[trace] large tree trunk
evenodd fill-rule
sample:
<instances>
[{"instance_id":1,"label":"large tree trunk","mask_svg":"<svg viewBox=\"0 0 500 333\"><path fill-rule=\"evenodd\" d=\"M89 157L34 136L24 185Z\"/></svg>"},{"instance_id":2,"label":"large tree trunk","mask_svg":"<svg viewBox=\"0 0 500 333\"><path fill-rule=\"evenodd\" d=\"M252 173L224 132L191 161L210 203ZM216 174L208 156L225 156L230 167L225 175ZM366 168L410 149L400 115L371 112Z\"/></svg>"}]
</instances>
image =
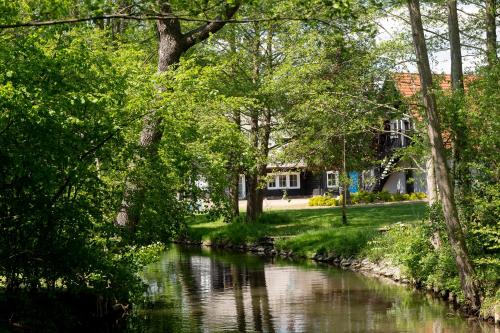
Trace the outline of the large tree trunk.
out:
<instances>
[{"instance_id":1,"label":"large tree trunk","mask_svg":"<svg viewBox=\"0 0 500 333\"><path fill-rule=\"evenodd\" d=\"M438 193L436 181L436 176L434 163L431 156L427 161L426 166L427 176L426 174L428 206L432 208L434 204L438 203ZM430 238L431 245L437 250L441 247L441 240L438 229L438 225L433 225L434 232ZM429 218L429 222L431 225L437 222L431 218Z\"/></svg>"},{"instance_id":2,"label":"large tree trunk","mask_svg":"<svg viewBox=\"0 0 500 333\"><path fill-rule=\"evenodd\" d=\"M247 221L251 222L254 221L262 214L263 210L262 199L263 201L263 189L259 187L260 178L257 172L253 172L248 174L247 181L248 188L247 203L247 211L246 213Z\"/></svg>"},{"instance_id":3,"label":"large tree trunk","mask_svg":"<svg viewBox=\"0 0 500 333\"><path fill-rule=\"evenodd\" d=\"M464 92L464 82L462 60L459 25L456 0L448 0L448 26L450 45L451 71L451 79L453 95L453 99L461 99ZM466 192L469 185L467 179L466 171L462 162L462 157L467 141L466 134L466 130L462 124L461 116L459 115L459 111L453 103L449 110L451 114L452 146L453 159L452 164L453 169L452 174L455 180L455 193L462 195Z\"/></svg>"},{"instance_id":4,"label":"large tree trunk","mask_svg":"<svg viewBox=\"0 0 500 333\"><path fill-rule=\"evenodd\" d=\"M486 28L487 50L487 55L488 63L490 67L494 65L498 61L497 46L496 23L496 0L486 0Z\"/></svg>"},{"instance_id":5,"label":"large tree trunk","mask_svg":"<svg viewBox=\"0 0 500 333\"><path fill-rule=\"evenodd\" d=\"M426 167L426 174L427 194L428 202L429 206L431 206L437 202L438 196L435 173L434 163L432 159L432 157L431 157L427 160Z\"/></svg>"},{"instance_id":6,"label":"large tree trunk","mask_svg":"<svg viewBox=\"0 0 500 333\"><path fill-rule=\"evenodd\" d=\"M175 18L171 19L166 19L158 20L156 24L159 37L158 58L158 63L157 68L159 73L165 72L174 64L178 63L183 53L196 44L208 38L211 34L216 32L222 28L225 24L224 22L215 20L211 22L204 24L183 35L179 20ZM125 180L125 187L122 201L115 222L116 225L134 230L139 222L142 205L142 198L146 195L144 185L132 179ZM158 110L152 110L143 118L143 127L140 135L140 139L139 143L141 150L135 157L140 158L153 159L157 157L158 149L158 144L162 138L161 118L158 114ZM169 1L165 0L159 0L160 13L164 15L169 15L173 14ZM226 7L225 18L231 18L236 12L240 5L240 1L235 1L233 5ZM131 168L134 168L135 163L131 163ZM163 89L159 86L159 90Z\"/></svg>"},{"instance_id":7,"label":"large tree trunk","mask_svg":"<svg viewBox=\"0 0 500 333\"><path fill-rule=\"evenodd\" d=\"M263 204L264 196L263 181L267 175L267 161L269 150L269 142L271 127L271 113L269 109L265 108L260 110L253 108L250 118L250 129L251 141L253 148L257 155L257 164L249 174L248 187L247 212L247 221L254 221L263 213ZM260 74L260 69L263 63L260 52L261 44L261 31L259 23L255 23L255 33L252 47L253 67L252 79L255 86L259 86ZM262 117L262 125L260 122ZM270 43L270 38L267 42Z\"/></svg>"},{"instance_id":8,"label":"large tree trunk","mask_svg":"<svg viewBox=\"0 0 500 333\"><path fill-rule=\"evenodd\" d=\"M463 91L464 87L463 78L462 57L461 50L460 38L460 34L457 10L457 0L448 0L447 4L448 6L448 25L450 45L451 67L451 71L452 87L453 91Z\"/></svg>"},{"instance_id":9,"label":"large tree trunk","mask_svg":"<svg viewBox=\"0 0 500 333\"><path fill-rule=\"evenodd\" d=\"M261 215L262 211L262 205L260 202L261 198L263 198L262 190L260 184L261 165L256 165L247 175L248 194L247 197L247 221L251 222L257 219ZM254 149L258 154L257 159L260 159L259 138L259 119L257 110L252 110L252 114L250 120L250 129L251 139L252 145Z\"/></svg>"},{"instance_id":10,"label":"large tree trunk","mask_svg":"<svg viewBox=\"0 0 500 333\"><path fill-rule=\"evenodd\" d=\"M449 176L437 108L436 99L432 89L432 77L421 17L419 0L407 0L410 16L414 46L415 48L422 92L423 99L428 123L428 134L431 146L432 158L434 162L436 171L436 178L439 189L439 194L442 205L448 238L454 255L461 283L461 286L468 305L473 312L477 312L480 307L480 292L475 277L473 266L468 254L454 199L453 190Z\"/></svg>"},{"instance_id":11,"label":"large tree trunk","mask_svg":"<svg viewBox=\"0 0 500 333\"><path fill-rule=\"evenodd\" d=\"M183 44L179 21L173 19L167 20L157 21L157 30L159 34L158 63L157 68L159 73L164 72L172 65L178 62L185 47ZM139 222L142 200L145 195L143 185L138 182L127 180L122 201L121 206L116 218L116 224L134 230ZM143 151L139 152L146 158L154 158L157 154L157 146L161 139L162 133L161 124L162 120L158 115L156 110L152 110L143 118L143 127L140 136L139 145ZM163 9L170 12L167 4Z\"/></svg>"}]
</instances>

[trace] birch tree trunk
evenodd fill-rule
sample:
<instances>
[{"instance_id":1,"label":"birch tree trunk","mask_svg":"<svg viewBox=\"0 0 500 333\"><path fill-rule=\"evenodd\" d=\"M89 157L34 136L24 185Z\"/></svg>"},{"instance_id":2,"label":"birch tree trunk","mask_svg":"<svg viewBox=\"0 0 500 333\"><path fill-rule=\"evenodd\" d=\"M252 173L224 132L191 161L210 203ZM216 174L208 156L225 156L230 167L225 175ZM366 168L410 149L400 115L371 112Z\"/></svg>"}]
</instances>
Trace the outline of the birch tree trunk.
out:
<instances>
[{"instance_id":1,"label":"birch tree trunk","mask_svg":"<svg viewBox=\"0 0 500 333\"><path fill-rule=\"evenodd\" d=\"M480 305L480 292L476 280L473 266L468 254L454 199L453 188L451 185L441 132L437 108L436 99L433 91L432 76L425 39L421 17L419 0L408 0L407 2L409 11L414 45L415 49L419 73L424 106L426 111L426 116L428 124L428 134L431 147L432 158L435 164L436 178L439 189L439 194L442 205L448 238L453 252L465 298L471 311L475 312L479 311Z\"/></svg>"},{"instance_id":2,"label":"birch tree trunk","mask_svg":"<svg viewBox=\"0 0 500 333\"><path fill-rule=\"evenodd\" d=\"M180 22L177 18L157 20L156 25L159 38L158 57L158 62L157 69L159 73L167 71L170 67L178 62L183 53L196 44L208 38L211 34L216 32L224 26L226 22L215 20L202 25L186 33L182 33ZM126 179L123 197L115 222L116 225L134 230L139 222L143 199L146 194L143 185L136 181L131 179ZM158 153L158 144L161 139L163 130L161 127L162 119L158 114L158 110L152 110L143 118L143 127L140 136L139 145L141 150L138 155L144 158L151 159L156 157ZM159 0L160 13L163 15L169 15L173 14L169 1L165 0ZM226 10L224 14L224 18L231 18L237 11L240 5L240 1L234 1L233 6L226 6ZM134 163L132 163L130 168L134 168Z\"/></svg>"}]
</instances>

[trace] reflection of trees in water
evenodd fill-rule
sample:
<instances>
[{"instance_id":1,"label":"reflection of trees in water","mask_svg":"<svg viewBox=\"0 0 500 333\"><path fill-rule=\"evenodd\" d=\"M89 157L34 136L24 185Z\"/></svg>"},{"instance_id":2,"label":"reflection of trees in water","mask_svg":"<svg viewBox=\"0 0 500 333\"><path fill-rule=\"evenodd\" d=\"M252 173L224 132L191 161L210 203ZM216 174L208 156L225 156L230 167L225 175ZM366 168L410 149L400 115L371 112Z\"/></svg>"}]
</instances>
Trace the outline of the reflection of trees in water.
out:
<instances>
[{"instance_id":1,"label":"reflection of trees in water","mask_svg":"<svg viewBox=\"0 0 500 333\"><path fill-rule=\"evenodd\" d=\"M222 292L232 289L234 294L237 326L239 332L245 332L247 328L246 326L245 299L244 287L248 285L250 290L251 305L255 331L260 331L275 332L270 311L268 294L266 282L264 263L257 264L254 262L249 266L244 262L234 262L228 263L220 261L216 256L209 256L209 267L205 267L206 263L194 263L195 258L201 258L194 256L192 257L181 257L177 264L178 277L183 286L189 304L191 317L195 323L196 331L200 331L203 324L204 313L203 308L203 294L204 288L209 286L202 286L203 281L207 281L208 278L210 290L215 293ZM208 273L210 276L203 276Z\"/></svg>"},{"instance_id":2,"label":"reflection of trees in water","mask_svg":"<svg viewBox=\"0 0 500 333\"><path fill-rule=\"evenodd\" d=\"M274 281L266 281L265 262L259 258L225 253L221 255L211 252L208 256L194 251L189 252L170 250L163 260L145 273L144 278L150 282L151 301L142 305L135 322L128 325L129 332L190 332L215 331L230 324L227 315L233 311L229 318L234 321L234 331L252 331L275 332L275 325L283 324L277 330L316 332L331 331L339 332L360 331L386 332L412 331L448 333L455 332L481 332L480 325L473 323L466 325L460 318L448 318L446 313L451 312L434 300L427 299L424 295L419 296L406 289L381 283L374 279L334 269L305 271L294 265L292 270L288 263L286 271L271 269L266 275ZM284 292L289 294L279 294L287 302L274 309L275 319L271 314L269 295L275 295Z\"/></svg>"},{"instance_id":3,"label":"reflection of trees in water","mask_svg":"<svg viewBox=\"0 0 500 333\"><path fill-rule=\"evenodd\" d=\"M196 332L200 332L203 321L203 314L201 284L197 281L201 281L201 277L202 271L194 269L193 262L194 257L187 255L185 256L180 256L177 265L178 277L183 286L184 294L187 297L190 308L190 317L193 322L192 329Z\"/></svg>"},{"instance_id":4,"label":"reflection of trees in water","mask_svg":"<svg viewBox=\"0 0 500 333\"><path fill-rule=\"evenodd\" d=\"M246 332L246 324L244 304L243 286L244 284L245 271L242 271L239 265L231 264L231 274L233 282L233 287L235 300L236 312L236 317L238 329L239 332Z\"/></svg>"},{"instance_id":5,"label":"reflection of trees in water","mask_svg":"<svg viewBox=\"0 0 500 333\"><path fill-rule=\"evenodd\" d=\"M187 316L184 310L190 301L184 297L186 290L191 289L196 296L196 289L197 283L193 283L189 276L190 257L172 249L156 264L151 266L145 270L143 277L149 285L148 296L145 301L135 305L132 315L128 320L127 328L126 332L186 332L184 331L193 332L199 331L201 321L199 317L193 316Z\"/></svg>"},{"instance_id":6,"label":"reflection of trees in water","mask_svg":"<svg viewBox=\"0 0 500 333\"><path fill-rule=\"evenodd\" d=\"M304 303L299 305L295 311L303 313L303 322L306 331L335 331L342 332L361 331L392 332L388 323L382 331L380 325L385 326L384 312L392 306L392 300L372 293L367 287L363 278L350 272L338 271L334 269L328 272L317 272L315 277L304 277L303 283L311 282L310 298Z\"/></svg>"},{"instance_id":7,"label":"reflection of trees in water","mask_svg":"<svg viewBox=\"0 0 500 333\"><path fill-rule=\"evenodd\" d=\"M266 331L270 332L274 332L274 328L269 306L269 299L267 290L264 265L262 265L261 269L258 269L249 271L249 279L251 300L254 323L254 327L256 331L263 331L263 324Z\"/></svg>"},{"instance_id":8,"label":"reflection of trees in water","mask_svg":"<svg viewBox=\"0 0 500 333\"><path fill-rule=\"evenodd\" d=\"M265 275L265 264L266 260L252 256L233 255L226 253L219 254L215 252L210 255L211 288L215 292L224 292L232 288L235 300L236 323L239 332L245 332L247 329L246 319L249 317L245 310L245 286L249 286L250 292L252 316L254 323L254 330L261 331L275 332L270 311L268 294Z\"/></svg>"}]
</instances>

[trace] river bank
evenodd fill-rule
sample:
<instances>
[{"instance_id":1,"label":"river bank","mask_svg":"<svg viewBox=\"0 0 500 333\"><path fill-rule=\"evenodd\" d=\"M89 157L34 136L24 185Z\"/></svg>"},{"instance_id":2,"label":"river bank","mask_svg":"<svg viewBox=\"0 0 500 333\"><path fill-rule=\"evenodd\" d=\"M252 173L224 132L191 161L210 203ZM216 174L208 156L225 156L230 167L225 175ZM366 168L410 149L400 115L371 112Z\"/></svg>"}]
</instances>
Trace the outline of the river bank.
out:
<instances>
[{"instance_id":1,"label":"river bank","mask_svg":"<svg viewBox=\"0 0 500 333\"><path fill-rule=\"evenodd\" d=\"M192 247L170 245L157 262L147 267L143 274L143 280L148 287L144 301L135 307L134 311L141 324L142 332L306 332L372 332L376 333L397 332L419 332L494 333L495 328L479 320L467 320L448 304L427 294L414 292L408 288L329 265L306 260L290 260L275 256L259 256L247 253L204 247Z\"/></svg>"},{"instance_id":2,"label":"river bank","mask_svg":"<svg viewBox=\"0 0 500 333\"><path fill-rule=\"evenodd\" d=\"M470 313L466 307L458 299L456 294L451 291L434 286L425 285L421 281L410 278L403 273L401 268L387 261L379 262L370 261L368 258L335 256L335 255L316 254L309 258L302 255L293 253L293 251L282 251L275 248L272 238L265 238L255 243L241 244L201 242L187 240L175 242L182 245L206 247L242 253L251 253L258 256L273 257L278 256L282 258L295 260L304 259L309 259L314 261L331 265L347 270L357 272L370 277L380 278L387 280L419 290L424 291L432 296L443 300L453 305L454 309L459 311L465 316L471 319L478 318L492 325L500 326L500 312L488 313L485 315L478 315Z\"/></svg>"},{"instance_id":3,"label":"river bank","mask_svg":"<svg viewBox=\"0 0 500 333\"><path fill-rule=\"evenodd\" d=\"M277 256L294 259L308 259L329 264L368 275L382 278L423 290L449 302L466 314L472 316L463 305L458 285L449 270L436 267L436 273L429 279L419 278L420 272L414 272L413 262L401 264L400 256L406 260L404 252L392 256L388 254L392 245L380 244L380 239L399 237L402 246L412 248L412 239L418 239L421 231L413 227L424 218L425 206L421 203L413 203L376 207L357 207L349 209L350 223L347 227L340 223L339 209L303 210L276 212L266 214L254 225L238 223L209 226L199 221L191 225L191 237L180 241L185 244L199 245L234 251L247 252L265 256ZM495 306L486 309L478 317L491 323L500 321L498 305L495 318ZM404 240L405 236L410 239L407 245ZM428 254L422 251L422 257Z\"/></svg>"}]
</instances>

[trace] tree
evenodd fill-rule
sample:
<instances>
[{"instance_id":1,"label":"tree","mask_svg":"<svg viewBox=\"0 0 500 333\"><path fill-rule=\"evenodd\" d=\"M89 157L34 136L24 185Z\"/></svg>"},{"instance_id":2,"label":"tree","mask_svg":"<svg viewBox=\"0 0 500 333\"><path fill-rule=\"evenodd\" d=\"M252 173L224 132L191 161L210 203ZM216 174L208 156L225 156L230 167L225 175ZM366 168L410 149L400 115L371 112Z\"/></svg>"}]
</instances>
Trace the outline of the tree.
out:
<instances>
[{"instance_id":1,"label":"tree","mask_svg":"<svg viewBox=\"0 0 500 333\"><path fill-rule=\"evenodd\" d=\"M189 49L198 43L205 40L212 34L218 31L225 25L225 21L212 21L197 27L185 33L182 32L181 23L176 17L171 19L163 19L157 21L157 29L159 38L158 51L158 73L166 72L173 65L177 63L182 55ZM129 179L125 183L124 194L120 209L116 218L116 224L133 230L139 222L141 207L141 201L145 194L144 191L146 190L142 184L135 183ZM161 139L162 133L161 124L162 120L158 115L157 110L151 110L144 118L144 124L140 136L139 145L141 150L140 154L146 158L154 158L157 154L157 146ZM224 13L216 18L229 19L236 13L240 6L240 2L236 1L234 4L224 3L222 7ZM165 1L161 1L159 10L161 14L166 15L172 14L173 12L170 2Z\"/></svg>"},{"instance_id":2,"label":"tree","mask_svg":"<svg viewBox=\"0 0 500 333\"><path fill-rule=\"evenodd\" d=\"M458 19L457 4L457 0L447 0L448 14L448 29L450 45L451 71L452 84L452 88L454 92L463 91L464 89L462 62L461 46L460 39L460 31Z\"/></svg>"},{"instance_id":3,"label":"tree","mask_svg":"<svg viewBox=\"0 0 500 333\"><path fill-rule=\"evenodd\" d=\"M114 173L124 166L122 157L127 155L129 144L126 134L128 128L134 126L141 114L125 107L139 75L144 54L127 47L114 48L104 31L95 30L90 27L52 27L42 30L27 30L22 33L3 33L0 38L0 131L0 143L2 147L0 169L0 275L4 276L8 294L16 301L22 301L22 294L27 291L42 297L49 292L53 297L64 292L69 299L84 293L94 297L97 304L126 300L138 282L134 275L134 260L127 247L113 231L107 217L114 209ZM14 58L22 61L11 62Z\"/></svg>"},{"instance_id":4,"label":"tree","mask_svg":"<svg viewBox=\"0 0 500 333\"><path fill-rule=\"evenodd\" d=\"M463 72L459 22L458 19L457 4L457 0L448 0L447 4L448 8L448 28L450 44L451 72L452 101L448 108L451 132L452 132L453 168L452 173L455 180L455 192L460 195L469 190L470 185L468 181L467 171L464 168L462 158L467 141L464 115L460 111L462 104L464 93L464 77Z\"/></svg>"},{"instance_id":5,"label":"tree","mask_svg":"<svg viewBox=\"0 0 500 333\"><path fill-rule=\"evenodd\" d=\"M468 254L462 228L459 220L446 159L437 108L436 98L432 88L433 82L428 56L420 10L420 5L419 0L407 0L409 10L414 44L419 72L423 100L426 112L429 139L431 144L432 157L434 162L437 181L439 188L439 195L442 204L447 233L455 258L460 278L462 288L468 304L473 312L477 312L480 307L480 291L475 278L474 269Z\"/></svg>"},{"instance_id":6,"label":"tree","mask_svg":"<svg viewBox=\"0 0 500 333\"><path fill-rule=\"evenodd\" d=\"M486 41L487 57L489 66L493 66L498 60L497 47L496 20L497 14L497 0L485 0L486 6L485 11L486 33Z\"/></svg>"},{"instance_id":7,"label":"tree","mask_svg":"<svg viewBox=\"0 0 500 333\"><path fill-rule=\"evenodd\" d=\"M362 170L372 165L377 157L373 152L373 143L376 131L386 110L377 103L376 98L377 93L374 82L380 75L375 68L374 56L376 51L370 52L369 48L374 46L369 31L360 32L362 42L355 42L338 35L334 37L330 34L318 36L316 42L322 46L317 56L319 66L311 68L311 81L307 95L303 98L296 98L287 120L290 124L288 132L294 139L288 143L285 153L289 160L303 160L312 170L340 170L340 188L342 192L343 224L347 224L346 205L349 201L349 171Z\"/></svg>"}]
</instances>

